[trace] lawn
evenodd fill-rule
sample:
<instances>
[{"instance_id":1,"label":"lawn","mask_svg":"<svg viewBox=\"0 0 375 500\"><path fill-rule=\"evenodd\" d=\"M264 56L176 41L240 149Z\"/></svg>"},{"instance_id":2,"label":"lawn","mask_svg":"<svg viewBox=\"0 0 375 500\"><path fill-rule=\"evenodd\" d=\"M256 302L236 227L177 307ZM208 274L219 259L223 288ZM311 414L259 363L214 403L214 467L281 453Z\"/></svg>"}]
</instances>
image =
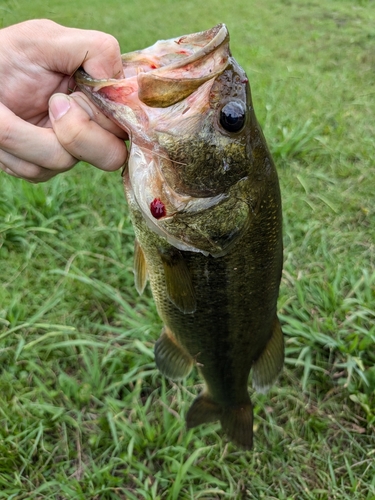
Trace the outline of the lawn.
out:
<instances>
[{"instance_id":1,"label":"lawn","mask_svg":"<svg viewBox=\"0 0 375 500\"><path fill-rule=\"evenodd\" d=\"M183 417L202 384L195 372L183 383L172 383L161 376L154 365L153 346L162 328L149 290L140 298L133 287L133 236L119 172L108 174L83 164L45 184L32 185L0 173L0 500L68 499L87 500L138 499L375 500L375 170L373 161L375 141L375 3L369 0L274 0L138 1L3 0L0 6L0 27L29 18L47 17L66 25L107 31L119 39L123 52L145 47L157 40L200 30L224 21L230 29L232 53L246 70L251 83L255 108L278 167L283 197L285 261L278 309L286 339L285 369L277 384L265 395L251 394L255 407L254 451L244 452L227 442L217 423L186 431Z\"/></svg>"}]
</instances>

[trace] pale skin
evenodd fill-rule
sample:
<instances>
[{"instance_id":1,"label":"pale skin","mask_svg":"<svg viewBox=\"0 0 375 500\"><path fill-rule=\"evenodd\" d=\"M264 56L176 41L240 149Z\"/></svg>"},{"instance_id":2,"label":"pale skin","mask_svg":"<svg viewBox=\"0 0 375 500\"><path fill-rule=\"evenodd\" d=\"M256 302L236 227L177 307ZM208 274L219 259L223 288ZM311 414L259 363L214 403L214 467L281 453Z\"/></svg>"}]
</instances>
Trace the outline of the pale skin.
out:
<instances>
[{"instance_id":1,"label":"pale skin","mask_svg":"<svg viewBox=\"0 0 375 500\"><path fill-rule=\"evenodd\" d=\"M81 159L103 170L112 171L119 169L126 162L127 152L124 141L126 133L105 117L83 93L74 91L74 80L70 77L81 64L88 73L95 78L116 78L122 74L119 43L110 35L96 31L67 28L48 20L31 20L0 30L0 169L11 175L33 182L44 182L59 173L69 170Z\"/></svg>"}]
</instances>

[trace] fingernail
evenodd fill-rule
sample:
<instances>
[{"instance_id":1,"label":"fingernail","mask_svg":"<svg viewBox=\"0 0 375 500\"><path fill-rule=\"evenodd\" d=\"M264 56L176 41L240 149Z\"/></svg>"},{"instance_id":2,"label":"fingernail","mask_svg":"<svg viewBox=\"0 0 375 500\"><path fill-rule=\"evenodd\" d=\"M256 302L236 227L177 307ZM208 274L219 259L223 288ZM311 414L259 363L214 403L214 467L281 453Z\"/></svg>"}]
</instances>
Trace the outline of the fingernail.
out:
<instances>
[{"instance_id":1,"label":"fingernail","mask_svg":"<svg viewBox=\"0 0 375 500\"><path fill-rule=\"evenodd\" d=\"M49 104L49 108L52 115L55 120L57 120L64 116L70 108L70 99L67 95L63 94L56 94L50 97Z\"/></svg>"}]
</instances>

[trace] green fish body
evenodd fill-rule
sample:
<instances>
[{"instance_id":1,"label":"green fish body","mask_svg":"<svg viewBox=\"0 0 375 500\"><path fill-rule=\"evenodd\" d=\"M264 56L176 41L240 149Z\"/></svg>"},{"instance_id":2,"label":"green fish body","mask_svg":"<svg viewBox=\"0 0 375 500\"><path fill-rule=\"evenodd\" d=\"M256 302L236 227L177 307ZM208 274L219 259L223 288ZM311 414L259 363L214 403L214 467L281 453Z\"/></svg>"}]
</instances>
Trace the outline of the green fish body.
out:
<instances>
[{"instance_id":1,"label":"green fish body","mask_svg":"<svg viewBox=\"0 0 375 500\"><path fill-rule=\"evenodd\" d=\"M205 381L205 389L194 401L186 416L188 428L219 419L229 439L243 448L251 449L253 440L253 412L248 390L249 373L252 369L252 384L258 391L265 391L275 380L282 368L284 355L283 337L276 310L282 267L282 215L278 177L263 135L255 116L247 76L229 52L229 32L223 24L211 30L157 43L150 48L123 55L124 79L93 80L80 69L76 75L77 84L111 118L128 132L131 142L129 164L124 176L125 189L136 236L134 267L136 288L141 294L149 278L158 312L165 326L155 346L155 362L164 375L174 380L186 377L195 364Z\"/></svg>"}]
</instances>

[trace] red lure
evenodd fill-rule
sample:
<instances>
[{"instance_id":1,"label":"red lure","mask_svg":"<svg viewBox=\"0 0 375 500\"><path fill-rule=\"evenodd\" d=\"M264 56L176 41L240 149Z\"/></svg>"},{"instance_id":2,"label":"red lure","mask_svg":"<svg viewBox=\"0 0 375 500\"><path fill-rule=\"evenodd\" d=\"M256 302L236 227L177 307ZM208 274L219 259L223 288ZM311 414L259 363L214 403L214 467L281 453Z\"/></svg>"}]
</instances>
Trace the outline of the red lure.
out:
<instances>
[{"instance_id":1,"label":"red lure","mask_svg":"<svg viewBox=\"0 0 375 500\"><path fill-rule=\"evenodd\" d=\"M164 203L158 198L155 198L150 204L150 211L154 218L159 219L165 216L166 215L166 211Z\"/></svg>"}]
</instances>

